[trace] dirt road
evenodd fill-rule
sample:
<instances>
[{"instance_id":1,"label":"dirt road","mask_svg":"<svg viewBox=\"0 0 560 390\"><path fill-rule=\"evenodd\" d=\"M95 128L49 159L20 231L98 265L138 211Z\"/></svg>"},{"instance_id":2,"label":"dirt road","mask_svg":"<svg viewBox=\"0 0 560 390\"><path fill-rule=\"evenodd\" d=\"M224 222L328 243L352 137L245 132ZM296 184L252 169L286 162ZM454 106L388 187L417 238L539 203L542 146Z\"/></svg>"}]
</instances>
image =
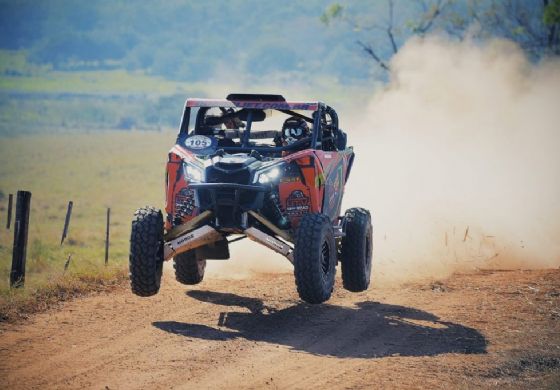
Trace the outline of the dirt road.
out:
<instances>
[{"instance_id":1,"label":"dirt road","mask_svg":"<svg viewBox=\"0 0 560 390\"><path fill-rule=\"evenodd\" d=\"M84 298L65 304L61 309L35 316L23 325L4 324L0 336L0 380L2 388L88 388L103 389L144 388L352 388L468 388L472 387L557 388L560 384L560 271L489 271L454 276L444 281L411 284L399 287L377 288L358 294L347 293L339 284L328 304L313 306L301 303L296 296L292 274L263 274L244 280L209 279L194 288L178 285L167 272L160 295L148 299L136 298L125 288L115 293Z\"/></svg>"}]
</instances>

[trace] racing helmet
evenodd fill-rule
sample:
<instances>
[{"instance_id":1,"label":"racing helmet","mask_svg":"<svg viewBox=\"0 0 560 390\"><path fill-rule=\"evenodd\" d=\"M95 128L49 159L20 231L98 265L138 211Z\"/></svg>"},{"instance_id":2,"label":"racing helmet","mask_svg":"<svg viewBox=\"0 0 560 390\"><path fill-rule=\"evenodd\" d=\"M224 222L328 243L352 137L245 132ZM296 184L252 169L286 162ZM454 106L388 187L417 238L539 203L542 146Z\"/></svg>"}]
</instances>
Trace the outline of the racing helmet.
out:
<instances>
[{"instance_id":1,"label":"racing helmet","mask_svg":"<svg viewBox=\"0 0 560 390\"><path fill-rule=\"evenodd\" d=\"M310 131L307 123L304 119L296 117L289 117L284 123L282 129L281 138L284 145L289 145L295 142L305 138L310 135Z\"/></svg>"}]
</instances>

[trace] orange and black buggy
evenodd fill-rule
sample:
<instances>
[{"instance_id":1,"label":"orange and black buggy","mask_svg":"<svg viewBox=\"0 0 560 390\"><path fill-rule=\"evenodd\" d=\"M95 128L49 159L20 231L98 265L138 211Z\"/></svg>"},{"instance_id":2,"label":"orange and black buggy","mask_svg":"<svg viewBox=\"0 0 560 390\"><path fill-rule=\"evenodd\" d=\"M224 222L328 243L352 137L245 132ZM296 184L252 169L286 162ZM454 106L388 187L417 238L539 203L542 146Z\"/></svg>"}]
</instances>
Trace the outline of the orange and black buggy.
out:
<instances>
[{"instance_id":1,"label":"orange and black buggy","mask_svg":"<svg viewBox=\"0 0 560 390\"><path fill-rule=\"evenodd\" d=\"M353 148L347 146L347 135L339 128L338 117L334 109L321 102L288 102L281 95L231 94L225 99L187 99L176 143L169 153L167 166L165 219L161 211L149 206L136 211L132 225L130 256L130 275L132 290L136 295L149 296L156 294L160 287L163 262L173 257L176 279L183 284L196 284L202 281L207 259L229 259L229 244L246 237L285 256L293 265L297 290L301 298L310 303L320 303L329 299L333 289L337 263L341 264L344 289L357 292L367 289L370 282L372 255L372 230L370 212L361 208L351 208L340 217L341 201L354 159Z\"/></svg>"}]
</instances>

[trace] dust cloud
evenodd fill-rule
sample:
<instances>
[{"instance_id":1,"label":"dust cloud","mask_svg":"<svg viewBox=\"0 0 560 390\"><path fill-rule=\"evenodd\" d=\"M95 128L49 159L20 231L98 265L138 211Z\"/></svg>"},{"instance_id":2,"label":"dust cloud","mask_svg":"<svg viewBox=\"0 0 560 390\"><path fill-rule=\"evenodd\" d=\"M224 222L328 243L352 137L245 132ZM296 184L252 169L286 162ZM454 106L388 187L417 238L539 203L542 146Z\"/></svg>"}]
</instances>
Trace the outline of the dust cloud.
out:
<instances>
[{"instance_id":1,"label":"dust cloud","mask_svg":"<svg viewBox=\"0 0 560 390\"><path fill-rule=\"evenodd\" d=\"M408 280L421 277L443 277L453 272L479 268L497 269L559 267L560 260L560 61L545 61L536 65L530 63L519 48L511 42L495 40L482 44L452 42L441 37L410 40L394 58L391 64L392 72L389 84L373 95L365 110L342 115L342 119L353 118L344 122L357 154L354 169L347 187L345 206L361 205L371 210L374 217L374 281Z\"/></svg>"},{"instance_id":2,"label":"dust cloud","mask_svg":"<svg viewBox=\"0 0 560 390\"><path fill-rule=\"evenodd\" d=\"M374 254L373 283L393 283L425 278L441 278L454 272L478 269L543 268L560 267L560 62L550 60L532 65L515 44L500 39L484 43L456 42L436 36L423 39L411 39L392 60L390 82L372 92L368 101L349 101L337 106L342 126L348 133L350 145L354 145L357 156L346 191L343 209L355 206L371 209L374 223ZM211 277L244 278L255 272L287 272L292 267L283 257L246 240L232 245L232 259L226 262L212 261L208 266ZM300 96L284 90L285 96Z\"/></svg>"},{"instance_id":3,"label":"dust cloud","mask_svg":"<svg viewBox=\"0 0 560 390\"><path fill-rule=\"evenodd\" d=\"M258 243L254 242L247 238L241 241L230 244L230 260L207 260L208 277L228 279L247 279L252 277L256 274L290 272L294 269L286 258L265 247Z\"/></svg>"}]
</instances>

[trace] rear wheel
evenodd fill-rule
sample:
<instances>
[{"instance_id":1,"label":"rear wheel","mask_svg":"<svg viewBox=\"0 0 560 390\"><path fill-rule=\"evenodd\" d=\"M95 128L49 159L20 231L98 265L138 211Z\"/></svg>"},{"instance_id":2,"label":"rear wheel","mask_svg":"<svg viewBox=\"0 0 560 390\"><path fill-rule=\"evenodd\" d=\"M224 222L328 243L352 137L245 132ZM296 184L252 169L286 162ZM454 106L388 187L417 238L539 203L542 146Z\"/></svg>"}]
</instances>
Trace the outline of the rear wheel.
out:
<instances>
[{"instance_id":1,"label":"rear wheel","mask_svg":"<svg viewBox=\"0 0 560 390\"><path fill-rule=\"evenodd\" d=\"M322 214L306 214L302 218L295 237L294 260L294 272L297 290L301 299L309 303L322 303L330 298L334 286L336 267L336 246L331 222L327 216Z\"/></svg>"},{"instance_id":2,"label":"rear wheel","mask_svg":"<svg viewBox=\"0 0 560 390\"><path fill-rule=\"evenodd\" d=\"M176 280L181 283L187 285L192 285L200 283L203 279L206 265L206 259L197 259L195 251L191 250L180 254L174 257L174 265Z\"/></svg>"},{"instance_id":3,"label":"rear wheel","mask_svg":"<svg viewBox=\"0 0 560 390\"><path fill-rule=\"evenodd\" d=\"M163 217L161 211L152 207L146 207L137 210L134 215L131 234L130 245L129 268L129 274L132 292L137 295L145 297L154 295L159 291L163 264Z\"/></svg>"},{"instance_id":4,"label":"rear wheel","mask_svg":"<svg viewBox=\"0 0 560 390\"><path fill-rule=\"evenodd\" d=\"M343 285L345 289L354 292L364 291L369 287L372 263L372 232L371 217L369 211L362 208L353 208L346 211L344 219L345 229L345 236L342 240L341 255Z\"/></svg>"}]
</instances>

